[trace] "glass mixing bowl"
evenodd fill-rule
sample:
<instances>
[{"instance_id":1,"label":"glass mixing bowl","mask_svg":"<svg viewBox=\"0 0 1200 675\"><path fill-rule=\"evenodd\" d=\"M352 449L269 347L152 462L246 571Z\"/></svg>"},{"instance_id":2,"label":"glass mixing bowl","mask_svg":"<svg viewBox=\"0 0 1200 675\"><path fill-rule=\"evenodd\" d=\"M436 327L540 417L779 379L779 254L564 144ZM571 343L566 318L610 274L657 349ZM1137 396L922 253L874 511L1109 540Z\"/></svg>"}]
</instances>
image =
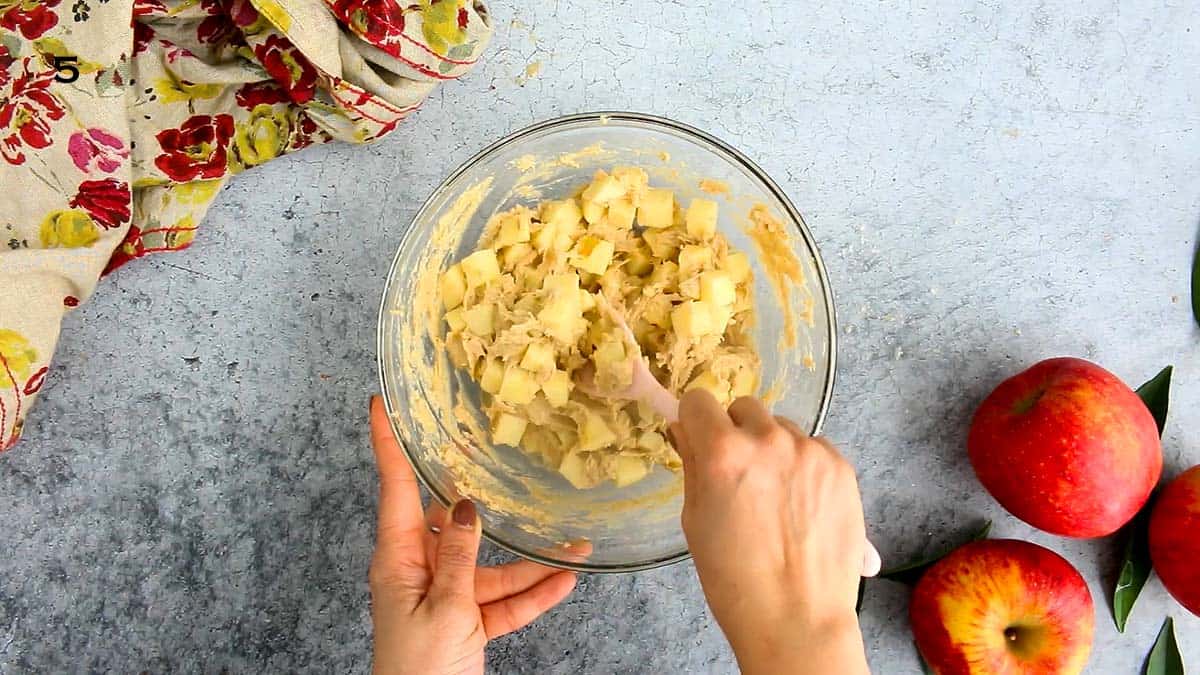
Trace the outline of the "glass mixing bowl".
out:
<instances>
[{"instance_id":1,"label":"glass mixing bowl","mask_svg":"<svg viewBox=\"0 0 1200 675\"><path fill-rule=\"evenodd\" d=\"M610 482L589 490L577 490L555 471L513 447L491 445L476 383L449 364L441 338L444 334L436 281L442 269L473 251L489 216L513 206L569 196L599 169L632 164L646 169L654 186L674 189L681 204L698 195L716 199L722 207L718 229L753 261L757 318L753 333L763 363L761 391L775 411L817 434L827 410L834 380L836 326L831 292L818 250L802 217L777 185L743 154L707 133L667 119L632 113L613 112L573 115L536 124L492 144L455 171L434 191L403 235L384 288L378 326L378 363L383 394L395 433L422 483L444 506L468 496L477 502L485 536L495 544L537 562L578 571L623 572L657 567L689 556L679 520L683 477L659 466L644 480L620 489ZM763 253L748 234L748 213L754 204L763 204L784 226L787 240L772 245L790 250L804 275L785 297L772 282L770 262L780 251ZM789 319L796 319L795 341L784 339Z\"/></svg>"}]
</instances>

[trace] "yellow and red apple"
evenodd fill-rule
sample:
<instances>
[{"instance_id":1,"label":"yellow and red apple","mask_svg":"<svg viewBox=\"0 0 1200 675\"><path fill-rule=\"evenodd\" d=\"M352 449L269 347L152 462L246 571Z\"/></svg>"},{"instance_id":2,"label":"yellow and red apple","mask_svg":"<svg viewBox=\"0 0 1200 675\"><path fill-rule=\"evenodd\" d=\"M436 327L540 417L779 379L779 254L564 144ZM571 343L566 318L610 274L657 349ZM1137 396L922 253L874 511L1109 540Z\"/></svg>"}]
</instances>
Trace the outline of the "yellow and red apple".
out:
<instances>
[{"instance_id":1,"label":"yellow and red apple","mask_svg":"<svg viewBox=\"0 0 1200 675\"><path fill-rule=\"evenodd\" d=\"M1140 398L1118 378L1094 363L1075 358L1048 359L1001 383L982 403L974 415L968 438L968 450L974 470L982 484L1009 512L1035 527L1054 534L1075 537L1099 537L1113 533L1132 518L1146 502L1161 474L1162 454L1156 422Z\"/></svg>"},{"instance_id":2,"label":"yellow and red apple","mask_svg":"<svg viewBox=\"0 0 1200 675\"><path fill-rule=\"evenodd\" d=\"M1190 612L1200 616L1200 558L1200 464L1181 474L1166 486L1154 503L1149 526L1149 550L1154 569L1171 595Z\"/></svg>"},{"instance_id":3,"label":"yellow and red apple","mask_svg":"<svg viewBox=\"0 0 1200 675\"><path fill-rule=\"evenodd\" d=\"M1093 602L1085 580L1068 561L1046 548L1025 541L1000 539L971 542L957 549L924 572L914 591L910 606L912 628L920 654L937 675L974 675L1012 673L1069 675L1082 672L1091 651L1094 623Z\"/></svg>"}]
</instances>

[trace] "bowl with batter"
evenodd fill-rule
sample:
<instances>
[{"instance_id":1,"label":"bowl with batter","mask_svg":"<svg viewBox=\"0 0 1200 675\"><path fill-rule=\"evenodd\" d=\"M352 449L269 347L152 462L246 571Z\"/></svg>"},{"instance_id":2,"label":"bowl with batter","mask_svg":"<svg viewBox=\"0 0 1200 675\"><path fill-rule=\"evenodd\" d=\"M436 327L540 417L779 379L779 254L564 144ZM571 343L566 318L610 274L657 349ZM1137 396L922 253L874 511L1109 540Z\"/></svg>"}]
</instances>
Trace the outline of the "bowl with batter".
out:
<instances>
[{"instance_id":1,"label":"bowl with batter","mask_svg":"<svg viewBox=\"0 0 1200 675\"><path fill-rule=\"evenodd\" d=\"M646 569L688 557L679 521L683 490L679 459L665 437L665 420L651 405L619 396L630 384L634 359L643 359L656 380L675 396L699 386L726 403L746 394L763 397L776 410L816 434L826 413L833 384L836 334L832 297L818 250L801 216L776 184L739 151L701 131L661 117L616 112L568 116L528 127L488 147L448 177L423 206L403 235L387 281L380 307L378 357L383 394L394 429L425 488L444 505L467 496L477 502L487 539L526 558L569 569L604 572Z\"/></svg>"}]
</instances>

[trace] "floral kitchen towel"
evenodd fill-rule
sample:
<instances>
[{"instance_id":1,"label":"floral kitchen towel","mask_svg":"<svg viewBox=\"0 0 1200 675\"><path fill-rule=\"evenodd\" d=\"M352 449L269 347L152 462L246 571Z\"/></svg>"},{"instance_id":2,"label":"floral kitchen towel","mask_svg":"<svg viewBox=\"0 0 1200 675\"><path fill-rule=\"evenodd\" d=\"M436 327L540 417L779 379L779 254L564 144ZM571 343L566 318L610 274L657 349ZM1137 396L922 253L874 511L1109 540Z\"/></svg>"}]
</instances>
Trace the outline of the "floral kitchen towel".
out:
<instances>
[{"instance_id":1,"label":"floral kitchen towel","mask_svg":"<svg viewBox=\"0 0 1200 675\"><path fill-rule=\"evenodd\" d=\"M0 451L13 445L48 370L63 314L88 299L102 274L148 253L186 248L220 187L231 175L306 146L335 139L362 144L384 135L418 107L438 83L467 73L492 35L486 8L471 0L0 0Z\"/></svg>"}]
</instances>

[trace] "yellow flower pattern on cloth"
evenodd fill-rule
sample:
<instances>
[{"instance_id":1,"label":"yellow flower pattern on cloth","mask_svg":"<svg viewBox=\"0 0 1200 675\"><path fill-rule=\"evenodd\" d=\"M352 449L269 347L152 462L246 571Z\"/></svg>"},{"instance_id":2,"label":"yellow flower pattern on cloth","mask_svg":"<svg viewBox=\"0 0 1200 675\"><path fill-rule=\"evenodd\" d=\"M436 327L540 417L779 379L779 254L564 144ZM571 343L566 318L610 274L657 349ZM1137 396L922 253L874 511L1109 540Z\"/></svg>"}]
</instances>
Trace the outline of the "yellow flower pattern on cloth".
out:
<instances>
[{"instance_id":1,"label":"yellow flower pattern on cloth","mask_svg":"<svg viewBox=\"0 0 1200 675\"><path fill-rule=\"evenodd\" d=\"M45 248L77 248L90 246L99 240L99 229L92 217L82 211L72 209L55 211L48 214L41 224L40 233L40 241Z\"/></svg>"},{"instance_id":2,"label":"yellow flower pattern on cloth","mask_svg":"<svg viewBox=\"0 0 1200 675\"><path fill-rule=\"evenodd\" d=\"M372 142L392 130L422 103L436 84L468 73L491 37L489 13L477 2L378 3L372 0L137 0L130 2L74 2L70 0L0 0L0 185L21 199L0 203L0 353L7 365L0 386L0 452L14 444L47 372L64 313L88 300L100 276L146 254L179 250L193 243L206 211L230 176L312 145L337 140L355 143Z\"/></svg>"},{"instance_id":3,"label":"yellow flower pattern on cloth","mask_svg":"<svg viewBox=\"0 0 1200 675\"><path fill-rule=\"evenodd\" d=\"M31 373L33 365L37 362L37 352L25 337L12 330L0 329L0 357L3 361L4 368L0 368L0 389L6 389L22 386Z\"/></svg>"}]
</instances>

